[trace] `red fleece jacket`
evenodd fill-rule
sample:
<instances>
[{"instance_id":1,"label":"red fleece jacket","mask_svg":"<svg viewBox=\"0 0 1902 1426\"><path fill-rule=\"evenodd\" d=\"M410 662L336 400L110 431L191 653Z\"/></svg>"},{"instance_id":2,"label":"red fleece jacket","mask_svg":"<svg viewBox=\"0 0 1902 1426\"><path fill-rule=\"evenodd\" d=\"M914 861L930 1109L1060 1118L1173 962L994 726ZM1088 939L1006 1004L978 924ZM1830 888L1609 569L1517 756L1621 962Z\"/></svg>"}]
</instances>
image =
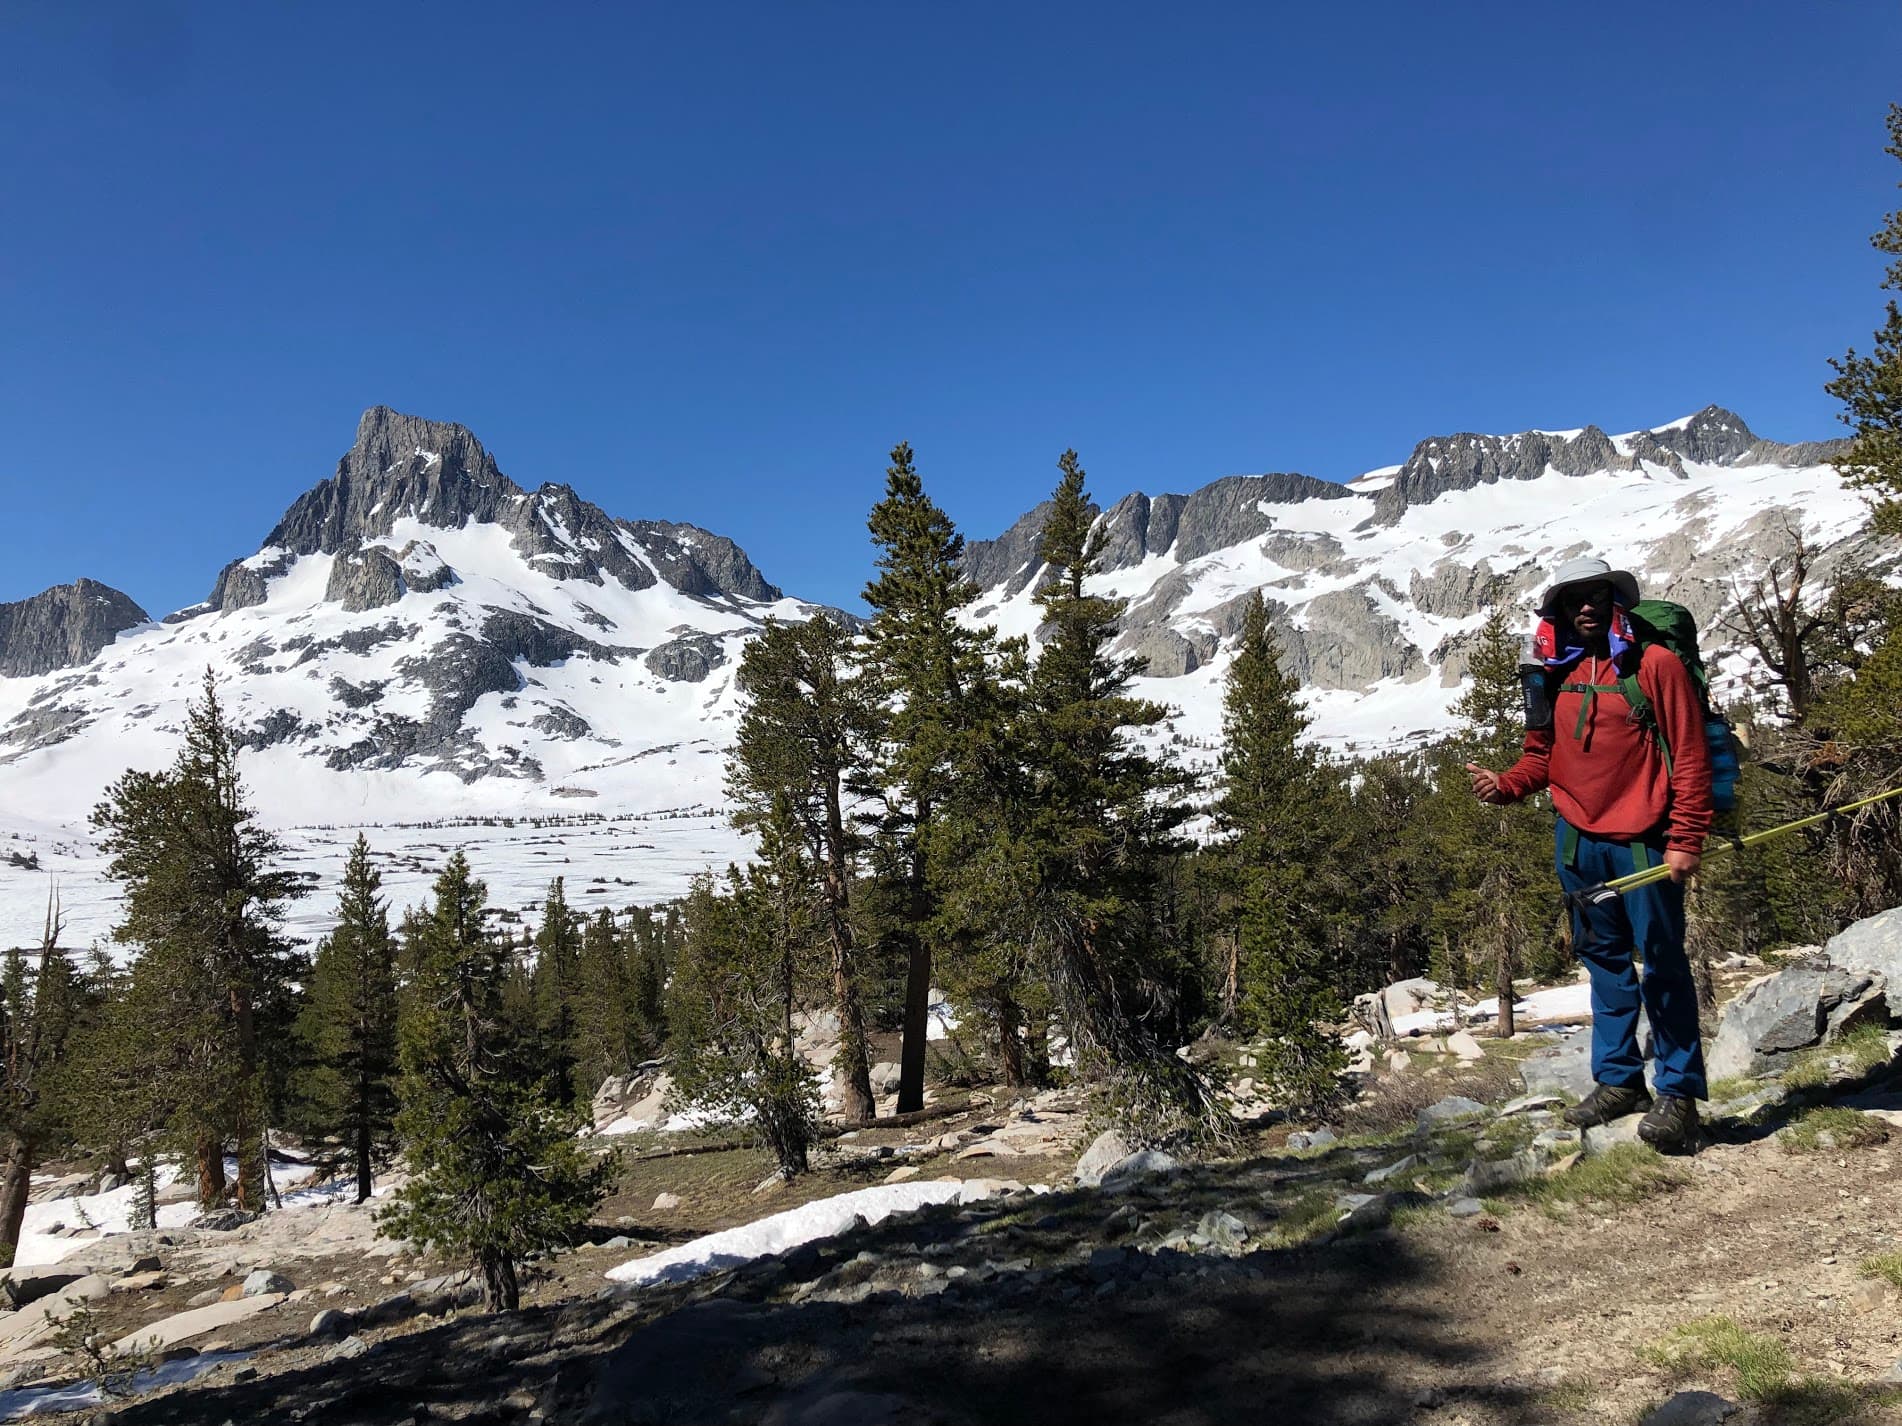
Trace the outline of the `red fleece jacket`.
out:
<instances>
[{"instance_id":1,"label":"red fleece jacket","mask_svg":"<svg viewBox=\"0 0 1902 1426\"><path fill-rule=\"evenodd\" d=\"M1617 691L1596 694L1586 715L1582 735L1576 735L1586 694L1557 692L1552 728L1527 732L1522 758L1498 778L1500 790L1515 801L1549 787L1558 813L1578 829L1618 840L1636 840L1663 826L1667 848L1700 853L1712 820L1711 771L1700 696L1684 663L1665 647L1644 646L1637 677L1673 755L1669 773L1651 731L1630 721L1628 701ZM1566 673L1562 682L1614 685L1619 674L1609 661L1586 658Z\"/></svg>"}]
</instances>

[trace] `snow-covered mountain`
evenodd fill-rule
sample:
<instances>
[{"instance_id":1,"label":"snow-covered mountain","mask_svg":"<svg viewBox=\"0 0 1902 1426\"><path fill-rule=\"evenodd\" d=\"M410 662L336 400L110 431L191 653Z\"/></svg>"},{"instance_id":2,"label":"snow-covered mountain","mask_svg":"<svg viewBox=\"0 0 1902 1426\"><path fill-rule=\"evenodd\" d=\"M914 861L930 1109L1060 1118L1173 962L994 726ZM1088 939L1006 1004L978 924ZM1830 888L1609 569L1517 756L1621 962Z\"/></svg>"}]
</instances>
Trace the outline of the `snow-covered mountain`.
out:
<instances>
[{"instance_id":1,"label":"snow-covered mountain","mask_svg":"<svg viewBox=\"0 0 1902 1426\"><path fill-rule=\"evenodd\" d=\"M153 623L117 591L85 581L0 609L0 940L30 937L54 872L80 936L103 934L113 909L83 822L105 786L128 766L162 766L175 754L184 708L210 666L251 751L245 771L258 805L302 861L328 882L357 827L368 829L397 904L417 900L449 847L465 843L501 905L525 906L559 873L583 907L676 895L693 872L743 851L722 817L722 760L738 714L732 678L741 644L769 617L808 618L816 606L783 596L730 540L692 526L612 518L564 485L515 485L468 429L371 409L333 476L297 499L257 552L224 567L206 601ZM1120 647L1150 660L1147 694L1178 706L1191 746L1218 733L1221 678L1246 595L1265 589L1295 670L1310 689L1317 736L1339 746L1381 746L1445 727L1469 641L1492 600L1524 602L1556 560L1590 549L1631 566L1653 591L1683 600L1707 622L1728 601L1732 580L1757 570L1800 530L1816 545L1837 543L1862 522L1862 505L1826 463L1834 447L1761 441L1733 414L1712 408L1670 425L1614 437L1595 429L1425 440L1406 462L1340 485L1294 474L1227 477L1183 495L1128 495L1104 512L1106 591L1129 598ZM983 621L1034 636L1042 506L966 553ZM320 930L329 905L304 904L297 924Z\"/></svg>"},{"instance_id":2,"label":"snow-covered mountain","mask_svg":"<svg viewBox=\"0 0 1902 1426\"><path fill-rule=\"evenodd\" d=\"M1788 549L1799 531L1815 547L1833 548L1862 524L1867 511L1828 462L1843 442L1783 444L1758 438L1735 413L1711 407L1665 426L1614 436L1595 428L1498 436L1465 434L1423 440L1405 462L1338 485L1295 474L1228 477L1184 495L1128 495L1099 516L1106 541L1100 590L1129 600L1118 648L1149 660L1143 693L1181 708L1180 733L1205 743L1219 733L1221 681L1247 599L1263 590L1288 661L1307 689L1317 738L1343 749L1386 747L1447 728L1471 641L1495 602L1526 611L1556 562L1594 552L1638 573L1645 591L1690 606L1715 649L1727 646L1720 616L1734 602L1736 585ZM1005 632L1035 634L1038 536L1049 511L1040 505L997 539L970 545L966 568L985 590L976 612Z\"/></svg>"}]
</instances>

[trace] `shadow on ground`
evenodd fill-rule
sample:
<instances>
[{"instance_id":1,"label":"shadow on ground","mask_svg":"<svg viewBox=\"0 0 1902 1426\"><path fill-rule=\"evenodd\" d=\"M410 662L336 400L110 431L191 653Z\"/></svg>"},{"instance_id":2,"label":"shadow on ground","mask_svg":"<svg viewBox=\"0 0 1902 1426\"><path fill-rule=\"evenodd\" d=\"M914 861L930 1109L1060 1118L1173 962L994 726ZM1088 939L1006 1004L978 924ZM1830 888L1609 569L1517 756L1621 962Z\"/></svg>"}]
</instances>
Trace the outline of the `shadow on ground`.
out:
<instances>
[{"instance_id":1,"label":"shadow on ground","mask_svg":"<svg viewBox=\"0 0 1902 1426\"><path fill-rule=\"evenodd\" d=\"M1234 1422L1364 1423L1406 1420L1426 1406L1459 1401L1472 1421L1526 1421L1537 1398L1531 1386L1499 1382L1485 1348L1460 1332L1460 1303L1434 1281L1436 1265L1403 1237L1381 1232L1321 1247L1265 1249L1232 1258L1103 1251L1106 1218L1125 1206L1178 1224L1216 1206L1270 1235L1292 1183L1317 1171L1311 1160L1261 1160L1206 1167L1124 1196L1074 1192L992 1206L969 1218L945 1209L905 1218L706 1283L496 1318L471 1318L382 1343L362 1357L120 1407L115 1424L307 1419L336 1424L441 1420L636 1423L763 1422L783 1426L907 1426L1120 1421L1185 1426L1233 1426ZM801 1282L847 1278L860 1266L876 1290L861 1302L788 1301ZM950 1288L918 1298L885 1287L921 1280L920 1266Z\"/></svg>"}]
</instances>

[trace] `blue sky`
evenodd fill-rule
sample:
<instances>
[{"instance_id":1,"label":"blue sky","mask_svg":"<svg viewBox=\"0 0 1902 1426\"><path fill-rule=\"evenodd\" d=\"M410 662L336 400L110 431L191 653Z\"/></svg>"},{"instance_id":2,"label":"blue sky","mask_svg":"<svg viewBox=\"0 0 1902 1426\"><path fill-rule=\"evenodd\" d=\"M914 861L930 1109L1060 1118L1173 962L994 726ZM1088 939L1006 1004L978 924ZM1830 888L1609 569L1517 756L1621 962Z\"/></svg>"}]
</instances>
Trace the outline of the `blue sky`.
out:
<instances>
[{"instance_id":1,"label":"blue sky","mask_svg":"<svg viewBox=\"0 0 1902 1426\"><path fill-rule=\"evenodd\" d=\"M1099 498L1193 487L1223 474L1292 468L1335 480L1403 459L1416 439L1446 431L1658 424L1715 400L1782 440L1836 434L1825 362L1877 325L1881 260L1868 246L1902 171L1882 150L1885 105L1902 97L1902 8L1886 2L1279 4L236 5L18 0L0 12L0 600L88 574L124 589L156 614L203 598L222 562L250 552L296 494L327 476L371 403L469 424L521 484L562 481L619 516L690 520L734 537L790 593L850 604L869 570L863 523L894 441L912 440L931 491L973 538L993 535L1054 485L1056 454L1075 444Z\"/></svg>"}]
</instances>

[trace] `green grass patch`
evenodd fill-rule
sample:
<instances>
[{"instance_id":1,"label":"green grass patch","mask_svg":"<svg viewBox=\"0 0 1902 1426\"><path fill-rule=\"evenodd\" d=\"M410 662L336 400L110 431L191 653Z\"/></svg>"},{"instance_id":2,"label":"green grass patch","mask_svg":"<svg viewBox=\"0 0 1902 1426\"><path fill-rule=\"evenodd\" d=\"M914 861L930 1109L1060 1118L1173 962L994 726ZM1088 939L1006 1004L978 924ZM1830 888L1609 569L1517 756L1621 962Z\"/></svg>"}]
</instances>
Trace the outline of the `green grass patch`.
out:
<instances>
[{"instance_id":1,"label":"green grass patch","mask_svg":"<svg viewBox=\"0 0 1902 1426\"><path fill-rule=\"evenodd\" d=\"M1869 1257L1859 1265L1859 1274L1866 1278L1878 1279L1886 1281L1902 1291L1902 1252L1893 1252Z\"/></svg>"},{"instance_id":2,"label":"green grass patch","mask_svg":"<svg viewBox=\"0 0 1902 1426\"><path fill-rule=\"evenodd\" d=\"M1777 1137L1785 1153L1795 1154L1869 1147L1886 1142L1890 1136L1888 1127L1881 1121L1852 1109L1832 1106L1808 1109L1779 1132Z\"/></svg>"},{"instance_id":3,"label":"green grass patch","mask_svg":"<svg viewBox=\"0 0 1902 1426\"><path fill-rule=\"evenodd\" d=\"M1764 1407L1764 1420L1778 1426L1843 1426L1861 1418L1870 1408L1889 1405L1902 1394L1890 1388L1865 1386L1815 1374L1798 1375L1795 1357L1784 1343L1769 1334L1747 1330L1730 1317L1718 1316L1675 1326L1661 1341L1640 1353L1647 1361L1678 1378L1705 1371L1727 1372L1739 1397Z\"/></svg>"},{"instance_id":4,"label":"green grass patch","mask_svg":"<svg viewBox=\"0 0 1902 1426\"><path fill-rule=\"evenodd\" d=\"M1570 1170L1552 1177L1538 1179L1502 1193L1504 1201L1517 1197L1533 1202L1555 1217L1583 1204L1625 1205L1641 1202L1680 1187L1686 1181L1684 1173L1647 1144L1619 1144L1602 1154L1581 1158Z\"/></svg>"},{"instance_id":5,"label":"green grass patch","mask_svg":"<svg viewBox=\"0 0 1902 1426\"><path fill-rule=\"evenodd\" d=\"M1734 1375L1736 1390L1745 1400L1764 1401L1789 1386L1797 1363L1784 1343L1767 1334L1749 1331L1727 1316L1717 1316L1677 1325L1656 1343L1641 1351L1642 1358L1679 1378L1703 1370L1724 1369Z\"/></svg>"},{"instance_id":6,"label":"green grass patch","mask_svg":"<svg viewBox=\"0 0 1902 1426\"><path fill-rule=\"evenodd\" d=\"M1601 1395L1602 1389L1596 1381L1583 1377L1570 1377L1559 1382L1539 1393L1540 1404L1550 1409L1560 1411L1581 1411L1589 1409Z\"/></svg>"},{"instance_id":7,"label":"green grass patch","mask_svg":"<svg viewBox=\"0 0 1902 1426\"><path fill-rule=\"evenodd\" d=\"M1759 1082L1747 1076L1736 1076L1718 1080L1710 1083L1707 1088L1707 1102L1715 1104L1744 1097L1754 1092Z\"/></svg>"},{"instance_id":8,"label":"green grass patch","mask_svg":"<svg viewBox=\"0 0 1902 1426\"><path fill-rule=\"evenodd\" d=\"M1865 1074L1890 1062L1891 1054L1886 1029L1881 1025L1862 1026L1836 1041L1802 1052L1784 1073L1783 1080L1787 1086L1800 1089L1821 1087L1829 1081L1832 1062L1841 1061L1852 1076Z\"/></svg>"},{"instance_id":9,"label":"green grass patch","mask_svg":"<svg viewBox=\"0 0 1902 1426\"><path fill-rule=\"evenodd\" d=\"M1266 1235L1266 1241L1274 1247L1294 1247L1311 1241L1336 1227L1341 1215L1331 1192L1315 1190L1303 1194L1281 1207L1277 1217Z\"/></svg>"}]
</instances>

